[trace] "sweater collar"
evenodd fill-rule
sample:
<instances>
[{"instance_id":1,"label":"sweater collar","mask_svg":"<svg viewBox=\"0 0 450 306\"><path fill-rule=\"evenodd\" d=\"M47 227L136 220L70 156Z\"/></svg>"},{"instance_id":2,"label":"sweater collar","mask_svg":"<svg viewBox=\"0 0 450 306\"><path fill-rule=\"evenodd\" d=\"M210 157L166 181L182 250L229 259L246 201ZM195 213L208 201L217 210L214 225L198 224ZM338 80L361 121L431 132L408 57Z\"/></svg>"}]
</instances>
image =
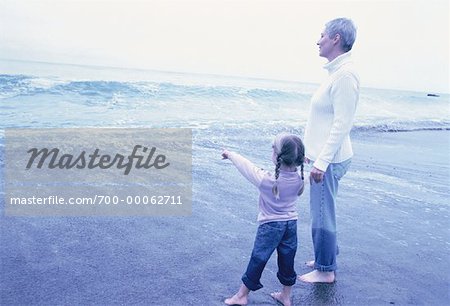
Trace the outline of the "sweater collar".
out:
<instances>
[{"instance_id":1,"label":"sweater collar","mask_svg":"<svg viewBox=\"0 0 450 306\"><path fill-rule=\"evenodd\" d=\"M281 173L286 176L294 176L298 174L298 169L297 171L293 171L281 170L280 168L280 173Z\"/></svg>"},{"instance_id":2,"label":"sweater collar","mask_svg":"<svg viewBox=\"0 0 450 306\"><path fill-rule=\"evenodd\" d=\"M351 52L347 52L345 53L340 55L330 62L329 62L323 66L330 74L335 72L336 71L345 64L346 64L352 61L351 58Z\"/></svg>"}]
</instances>

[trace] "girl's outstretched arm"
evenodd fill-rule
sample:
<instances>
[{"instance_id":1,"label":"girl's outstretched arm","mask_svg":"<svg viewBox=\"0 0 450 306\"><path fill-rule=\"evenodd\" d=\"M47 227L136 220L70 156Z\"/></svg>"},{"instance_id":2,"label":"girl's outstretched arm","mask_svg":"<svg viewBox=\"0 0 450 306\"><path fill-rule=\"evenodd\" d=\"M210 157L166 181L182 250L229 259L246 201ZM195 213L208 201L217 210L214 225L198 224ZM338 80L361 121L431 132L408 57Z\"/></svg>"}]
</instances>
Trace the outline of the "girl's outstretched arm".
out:
<instances>
[{"instance_id":1,"label":"girl's outstretched arm","mask_svg":"<svg viewBox=\"0 0 450 306\"><path fill-rule=\"evenodd\" d=\"M222 153L222 158L231 160L236 167L243 176L247 179L254 185L259 188L264 176L267 174L267 171L257 167L251 162L247 159L235 152L224 150Z\"/></svg>"}]
</instances>

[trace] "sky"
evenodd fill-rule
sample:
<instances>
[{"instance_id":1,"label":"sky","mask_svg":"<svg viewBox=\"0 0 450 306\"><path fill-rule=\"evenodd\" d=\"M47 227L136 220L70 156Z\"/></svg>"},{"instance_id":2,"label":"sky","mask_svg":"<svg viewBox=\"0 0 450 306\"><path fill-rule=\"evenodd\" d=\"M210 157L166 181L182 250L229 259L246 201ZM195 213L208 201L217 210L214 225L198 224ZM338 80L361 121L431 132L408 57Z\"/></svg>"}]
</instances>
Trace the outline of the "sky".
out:
<instances>
[{"instance_id":1,"label":"sky","mask_svg":"<svg viewBox=\"0 0 450 306\"><path fill-rule=\"evenodd\" d=\"M351 18L358 27L357 37L352 53L359 72L363 87L387 88L439 93L449 93L450 22L449 17L449 0L365 0L355 1L249 0L107 0L98 1L92 0L0 0L0 58L21 60L148 69L167 71L202 73L318 83L324 76L326 59L319 57L316 43L327 21L337 17Z\"/></svg>"}]
</instances>

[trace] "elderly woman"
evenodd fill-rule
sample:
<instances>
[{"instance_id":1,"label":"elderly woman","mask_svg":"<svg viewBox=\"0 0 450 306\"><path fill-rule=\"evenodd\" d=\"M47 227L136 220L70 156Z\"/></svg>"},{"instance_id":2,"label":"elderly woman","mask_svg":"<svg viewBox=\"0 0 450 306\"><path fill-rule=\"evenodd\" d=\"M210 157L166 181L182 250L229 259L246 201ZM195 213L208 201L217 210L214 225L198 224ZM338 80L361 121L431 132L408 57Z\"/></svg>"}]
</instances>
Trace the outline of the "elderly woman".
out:
<instances>
[{"instance_id":1,"label":"elderly woman","mask_svg":"<svg viewBox=\"0 0 450 306\"><path fill-rule=\"evenodd\" d=\"M312 165L310 175L310 208L312 223L312 237L314 248L315 260L306 264L315 269L312 272L299 276L299 280L307 282L320 282L331 283L335 281L336 259L338 249L336 235L336 226L335 207L339 181L346 172L350 164L353 153L349 134L352 127L357 104L359 97L359 79L353 67L350 51L356 38L356 28L351 20L344 18L339 18L328 22L318 42L320 56L325 58L329 61L324 67L328 72L329 76L312 97L309 116L305 132L304 139L307 160Z\"/></svg>"}]
</instances>

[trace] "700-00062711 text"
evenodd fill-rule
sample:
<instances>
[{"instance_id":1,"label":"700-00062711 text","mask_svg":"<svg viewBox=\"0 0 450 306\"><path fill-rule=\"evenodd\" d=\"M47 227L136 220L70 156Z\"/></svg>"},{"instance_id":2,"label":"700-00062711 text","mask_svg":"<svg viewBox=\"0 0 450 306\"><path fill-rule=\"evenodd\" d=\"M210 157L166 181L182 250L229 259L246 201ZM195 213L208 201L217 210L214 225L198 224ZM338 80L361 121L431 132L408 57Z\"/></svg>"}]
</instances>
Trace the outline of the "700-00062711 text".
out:
<instances>
[{"instance_id":1,"label":"700-00062711 text","mask_svg":"<svg viewBox=\"0 0 450 306\"><path fill-rule=\"evenodd\" d=\"M15 205L112 205L122 204L133 205L182 205L182 196L156 195L148 196L144 195L120 197L121 196L96 195L92 197L71 197L66 200L64 197L57 196L39 197L34 196L32 197L14 197L10 198L10 204Z\"/></svg>"}]
</instances>

